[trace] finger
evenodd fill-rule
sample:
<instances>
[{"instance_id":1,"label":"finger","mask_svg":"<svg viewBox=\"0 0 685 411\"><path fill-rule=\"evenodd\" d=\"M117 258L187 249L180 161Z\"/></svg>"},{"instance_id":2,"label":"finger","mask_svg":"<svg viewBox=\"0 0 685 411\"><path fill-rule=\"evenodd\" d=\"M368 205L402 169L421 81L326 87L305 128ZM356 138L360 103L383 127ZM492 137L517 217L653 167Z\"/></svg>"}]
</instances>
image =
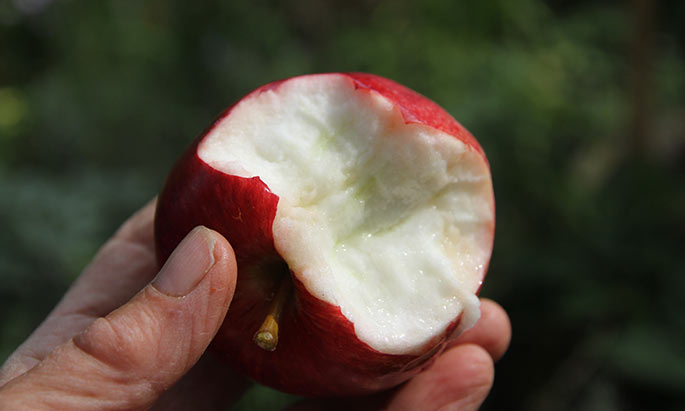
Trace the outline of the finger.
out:
<instances>
[{"instance_id":1,"label":"finger","mask_svg":"<svg viewBox=\"0 0 685 411\"><path fill-rule=\"evenodd\" d=\"M43 359L56 347L82 331L98 317L103 316L125 303L150 281L156 273L157 265L154 256L153 231L152 226L156 200L152 200L123 224L112 239L107 242L58 304L43 322L19 348L7 360L0 371L0 386L29 370Z\"/></svg>"},{"instance_id":2,"label":"finger","mask_svg":"<svg viewBox=\"0 0 685 411\"><path fill-rule=\"evenodd\" d=\"M151 280L157 272L157 265L155 259L153 225L156 200L152 200L123 224L111 239L104 245L55 309L54 314L59 315L77 313L95 317L103 316L125 303Z\"/></svg>"},{"instance_id":3,"label":"finger","mask_svg":"<svg viewBox=\"0 0 685 411\"><path fill-rule=\"evenodd\" d=\"M493 301L488 299L481 299L481 317L474 327L466 331L454 341L449 344L449 348L460 344L471 343L481 346L490 354L494 361L498 361L505 353L510 343L512 332L511 324L508 316L506 312L500 305Z\"/></svg>"},{"instance_id":4,"label":"finger","mask_svg":"<svg viewBox=\"0 0 685 411\"><path fill-rule=\"evenodd\" d=\"M494 365L491 357L482 347L471 344L463 344L450 349L437 359L435 363L427 370L411 380L396 393L389 406L388 410L457 410L464 411L477 410L484 400L492 387L494 376Z\"/></svg>"},{"instance_id":5,"label":"finger","mask_svg":"<svg viewBox=\"0 0 685 411\"><path fill-rule=\"evenodd\" d=\"M128 219L117 231L114 236L115 237L127 242L134 243L149 247L152 252L154 252L154 235L152 227L157 204L157 197L155 197Z\"/></svg>"},{"instance_id":6,"label":"finger","mask_svg":"<svg viewBox=\"0 0 685 411\"><path fill-rule=\"evenodd\" d=\"M182 241L155 279L129 302L106 317L97 320L82 333L57 348L43 361L30 371L7 384L0 391L0 402L15 405L17 409L39 408L80 410L85 409L146 409L197 362L223 321L234 292L236 271L235 258L229 244L219 234L199 226Z\"/></svg>"},{"instance_id":7,"label":"finger","mask_svg":"<svg viewBox=\"0 0 685 411\"><path fill-rule=\"evenodd\" d=\"M359 398L338 399L334 402L318 399L303 400L289 407L288 411L341 410L375 410L382 409L404 411L458 410L462 411L477 410L484 400L493 384L494 372L494 365L489 353L479 346L471 344L463 344L447 350L426 370L396 390Z\"/></svg>"}]
</instances>

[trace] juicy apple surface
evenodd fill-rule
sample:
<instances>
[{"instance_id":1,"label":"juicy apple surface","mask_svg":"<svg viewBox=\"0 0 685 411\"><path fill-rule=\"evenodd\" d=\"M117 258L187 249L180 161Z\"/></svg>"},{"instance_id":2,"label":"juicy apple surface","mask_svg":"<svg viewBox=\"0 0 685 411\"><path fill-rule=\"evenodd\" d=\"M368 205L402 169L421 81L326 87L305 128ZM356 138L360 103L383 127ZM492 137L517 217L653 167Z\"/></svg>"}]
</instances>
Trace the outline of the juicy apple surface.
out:
<instances>
[{"instance_id":1,"label":"juicy apple surface","mask_svg":"<svg viewBox=\"0 0 685 411\"><path fill-rule=\"evenodd\" d=\"M211 346L225 361L259 383L292 393L314 396L360 395L386 389L402 383L428 365L449 338L474 325L480 315L478 295L490 259L494 232L494 200L489 166L482 148L470 133L434 102L388 79L363 73L332 73L296 77L261 86L230 108L193 143L174 167L159 198L155 226L158 262L162 265L179 242L194 227L202 224L223 234L234 248L239 267L236 292L224 323ZM278 342L273 351L262 349L252 341L267 315L273 312L275 298L278 303Z\"/></svg>"}]
</instances>

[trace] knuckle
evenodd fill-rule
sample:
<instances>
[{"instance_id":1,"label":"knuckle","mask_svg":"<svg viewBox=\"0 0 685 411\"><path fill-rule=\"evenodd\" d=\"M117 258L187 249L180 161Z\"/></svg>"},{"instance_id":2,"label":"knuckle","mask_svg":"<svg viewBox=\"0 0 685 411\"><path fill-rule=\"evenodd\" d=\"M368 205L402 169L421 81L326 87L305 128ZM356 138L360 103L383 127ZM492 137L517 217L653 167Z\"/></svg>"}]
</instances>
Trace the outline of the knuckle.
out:
<instances>
[{"instance_id":1,"label":"knuckle","mask_svg":"<svg viewBox=\"0 0 685 411\"><path fill-rule=\"evenodd\" d=\"M142 327L134 322L120 321L114 321L107 317L101 317L94 322L81 334L74 338L74 345L86 355L117 370L125 372L149 368L155 357L154 344L148 344L150 328Z\"/></svg>"}]
</instances>

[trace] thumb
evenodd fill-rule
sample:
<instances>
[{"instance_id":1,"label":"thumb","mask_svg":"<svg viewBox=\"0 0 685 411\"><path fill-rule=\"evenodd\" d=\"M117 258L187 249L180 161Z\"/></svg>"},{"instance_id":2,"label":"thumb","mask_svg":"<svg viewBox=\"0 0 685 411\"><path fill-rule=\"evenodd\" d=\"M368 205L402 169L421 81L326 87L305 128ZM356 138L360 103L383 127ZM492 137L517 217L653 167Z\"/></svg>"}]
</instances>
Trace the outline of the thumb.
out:
<instances>
[{"instance_id":1,"label":"thumb","mask_svg":"<svg viewBox=\"0 0 685 411\"><path fill-rule=\"evenodd\" d=\"M0 389L0 403L16 405L16 409L146 409L196 363L220 327L233 296L236 278L236 263L232 248L222 236L204 227L196 227L178 246L154 280L127 303L103 318L98 319L83 332L57 348L37 366Z\"/></svg>"}]
</instances>

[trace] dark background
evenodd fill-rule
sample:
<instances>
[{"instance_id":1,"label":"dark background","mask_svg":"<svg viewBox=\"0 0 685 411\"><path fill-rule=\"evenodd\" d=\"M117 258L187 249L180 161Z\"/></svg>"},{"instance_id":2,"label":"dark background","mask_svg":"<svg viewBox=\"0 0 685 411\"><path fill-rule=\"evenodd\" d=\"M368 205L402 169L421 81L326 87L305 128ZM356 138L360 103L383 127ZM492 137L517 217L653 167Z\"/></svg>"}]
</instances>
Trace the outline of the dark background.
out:
<instances>
[{"instance_id":1,"label":"dark background","mask_svg":"<svg viewBox=\"0 0 685 411\"><path fill-rule=\"evenodd\" d=\"M515 334L508 355L497 365L495 386L484 408L490 410L685 410L685 266L683 262L685 220L685 1L627 1L503 0L472 2L448 1L304 0L233 2L0 0L0 358L2 362L45 316L102 243L124 219L158 192L169 168L185 147L220 111L257 86L276 79L310 72L365 71L387 76L439 102L480 140L492 164L498 213L495 249L483 295L498 300L511 314ZM295 398L256 387L241 404L244 409L279 407Z\"/></svg>"}]
</instances>

